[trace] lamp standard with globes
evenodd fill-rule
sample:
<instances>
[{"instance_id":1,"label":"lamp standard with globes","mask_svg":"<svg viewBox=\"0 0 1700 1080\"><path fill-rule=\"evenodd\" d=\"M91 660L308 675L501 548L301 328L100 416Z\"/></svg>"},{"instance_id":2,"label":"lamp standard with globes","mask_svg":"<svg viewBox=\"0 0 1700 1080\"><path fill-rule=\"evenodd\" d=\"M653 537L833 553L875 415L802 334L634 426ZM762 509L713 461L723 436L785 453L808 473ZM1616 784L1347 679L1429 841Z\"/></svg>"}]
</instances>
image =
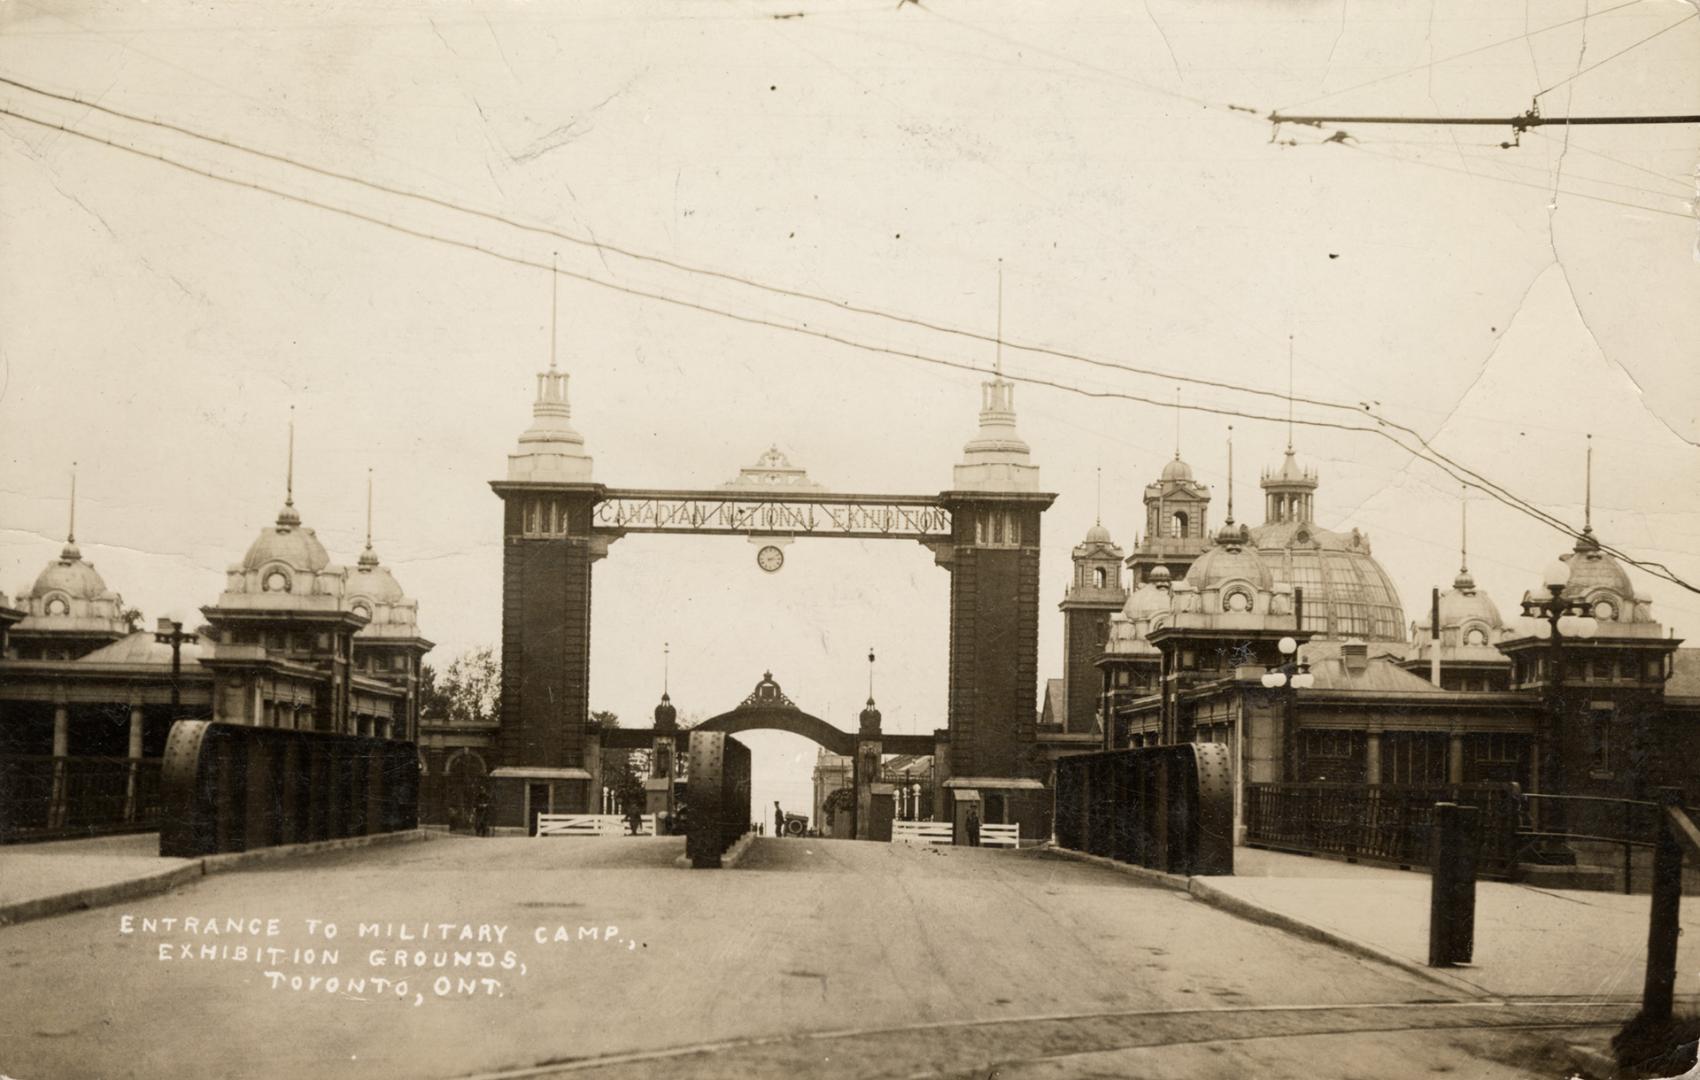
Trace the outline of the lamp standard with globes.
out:
<instances>
[{"instance_id":1,"label":"lamp standard with globes","mask_svg":"<svg viewBox=\"0 0 1700 1080\"><path fill-rule=\"evenodd\" d=\"M161 616L158 620L155 634L156 642L170 646L172 651L172 662L170 692L171 719L173 723L180 718L180 704L181 648L184 644L198 642L198 635L193 632L185 632L181 622L168 617Z\"/></svg>"},{"instance_id":2,"label":"lamp standard with globes","mask_svg":"<svg viewBox=\"0 0 1700 1080\"><path fill-rule=\"evenodd\" d=\"M1599 629L1588 601L1562 595L1569 583L1570 565L1562 560L1554 560L1543 573L1543 585L1550 597L1543 599L1526 596L1521 605L1526 630L1534 637L1551 641L1547 650L1547 677L1543 682L1543 707L1538 757L1540 772L1539 794L1562 795L1567 784L1565 756L1561 746L1564 675L1563 644L1568 637L1583 640L1593 638ZM1544 811L1540 832L1563 834L1567 817L1562 799L1553 799ZM1569 854L1560 841L1542 845L1544 851L1561 857Z\"/></svg>"},{"instance_id":3,"label":"lamp standard with globes","mask_svg":"<svg viewBox=\"0 0 1700 1080\"><path fill-rule=\"evenodd\" d=\"M1272 690L1284 690L1283 699L1286 769L1289 781L1298 779L1296 712L1297 691L1314 686L1314 676L1310 673L1308 664L1297 660L1298 643L1292 636L1283 636L1277 644L1283 660L1279 666L1269 668L1261 679L1262 686Z\"/></svg>"}]
</instances>

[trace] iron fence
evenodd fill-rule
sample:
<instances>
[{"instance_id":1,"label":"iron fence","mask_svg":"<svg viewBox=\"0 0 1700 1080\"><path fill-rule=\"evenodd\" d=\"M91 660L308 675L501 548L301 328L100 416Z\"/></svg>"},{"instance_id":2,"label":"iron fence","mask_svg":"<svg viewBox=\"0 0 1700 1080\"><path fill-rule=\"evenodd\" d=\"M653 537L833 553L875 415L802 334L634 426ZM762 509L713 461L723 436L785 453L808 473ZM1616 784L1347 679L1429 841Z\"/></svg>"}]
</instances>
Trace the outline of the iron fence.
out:
<instances>
[{"instance_id":1,"label":"iron fence","mask_svg":"<svg viewBox=\"0 0 1700 1080\"><path fill-rule=\"evenodd\" d=\"M58 839L114 833L149 831L159 826L162 759L28 755L0 755L0 842Z\"/></svg>"},{"instance_id":2,"label":"iron fence","mask_svg":"<svg viewBox=\"0 0 1700 1080\"><path fill-rule=\"evenodd\" d=\"M1609 845L1621 856L1623 893L1627 895L1634 891L1636 854L1643 851L1649 863L1663 827L1664 807L1658 802L1590 796L1546 794L1525 794L1519 835L1520 855L1527 862L1550 863L1555 844L1565 863L1576 862L1570 844Z\"/></svg>"},{"instance_id":3,"label":"iron fence","mask_svg":"<svg viewBox=\"0 0 1700 1080\"><path fill-rule=\"evenodd\" d=\"M1188 875L1228 875L1233 873L1233 826L1231 768L1225 744L1187 744L1070 755L1057 761L1054 823L1057 846L1167 872Z\"/></svg>"},{"instance_id":4,"label":"iron fence","mask_svg":"<svg viewBox=\"0 0 1700 1080\"><path fill-rule=\"evenodd\" d=\"M1483 876L1505 878L1513 876L1519 849L1518 835L1522 801L1516 784L1434 785L1374 785L1326 782L1294 783L1247 783L1244 801L1245 840L1249 845L1401 865L1429 867L1431 861L1430 835L1434 825L1434 803L1448 802L1479 809L1482 844L1479 868Z\"/></svg>"}]
</instances>

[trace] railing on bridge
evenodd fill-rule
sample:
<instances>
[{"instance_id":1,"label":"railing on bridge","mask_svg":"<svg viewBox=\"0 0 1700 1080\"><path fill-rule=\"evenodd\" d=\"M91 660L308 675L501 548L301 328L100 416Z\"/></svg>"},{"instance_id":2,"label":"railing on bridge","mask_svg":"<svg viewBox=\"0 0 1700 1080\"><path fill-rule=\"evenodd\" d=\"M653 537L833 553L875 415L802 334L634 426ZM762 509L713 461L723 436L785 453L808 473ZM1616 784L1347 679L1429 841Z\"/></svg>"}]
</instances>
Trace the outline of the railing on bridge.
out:
<instances>
[{"instance_id":1,"label":"railing on bridge","mask_svg":"<svg viewBox=\"0 0 1700 1080\"><path fill-rule=\"evenodd\" d=\"M1590 849L1609 851L1612 857L1621 859L1623 894L1628 895L1634 892L1636 852L1653 855L1664 818L1664 807L1658 802L1602 797L1535 793L1525 794L1521 826L1517 836L1521 859L1535 863L1551 862L1546 856L1556 844L1566 863Z\"/></svg>"},{"instance_id":2,"label":"railing on bridge","mask_svg":"<svg viewBox=\"0 0 1700 1080\"><path fill-rule=\"evenodd\" d=\"M189 857L416 828L418 812L419 766L414 743L366 737L199 721L178 721L170 730L164 762L160 855Z\"/></svg>"},{"instance_id":3,"label":"railing on bridge","mask_svg":"<svg viewBox=\"0 0 1700 1080\"><path fill-rule=\"evenodd\" d=\"M1438 785L1377 785L1320 783L1248 783L1245 790L1244 811L1245 840L1248 845L1409 866L1429 866L1435 803L1448 802L1478 808L1482 844L1479 867L1482 876L1505 878L1512 876L1517 861L1520 794L1516 784Z\"/></svg>"},{"instance_id":4,"label":"railing on bridge","mask_svg":"<svg viewBox=\"0 0 1700 1080\"><path fill-rule=\"evenodd\" d=\"M1188 875L1227 875L1233 873L1233 820L1231 772L1227 746L1218 744L1188 744L1110 751L1064 757L1057 761L1055 800L1055 833L1058 846L1167 872Z\"/></svg>"},{"instance_id":5,"label":"railing on bridge","mask_svg":"<svg viewBox=\"0 0 1700 1080\"><path fill-rule=\"evenodd\" d=\"M1680 1068L1681 1044L1693 1041L1688 1025L1673 1019L1684 858L1700 863L1700 828L1684 804L1683 792L1676 788L1660 788L1658 794L1647 956L1641 1012L1624 1026L1612 1043L1620 1065L1635 1067L1655 1059ZM1663 1068L1650 1075L1665 1075Z\"/></svg>"},{"instance_id":6,"label":"railing on bridge","mask_svg":"<svg viewBox=\"0 0 1700 1080\"><path fill-rule=\"evenodd\" d=\"M0 755L0 843L78 837L123 832L149 831L159 826L161 759L27 755Z\"/></svg>"},{"instance_id":7,"label":"railing on bridge","mask_svg":"<svg viewBox=\"0 0 1700 1080\"><path fill-rule=\"evenodd\" d=\"M722 732L691 731L690 735L686 800L686 852L694 868L720 868L723 854L751 827L750 800L751 759L749 750L734 738Z\"/></svg>"}]
</instances>

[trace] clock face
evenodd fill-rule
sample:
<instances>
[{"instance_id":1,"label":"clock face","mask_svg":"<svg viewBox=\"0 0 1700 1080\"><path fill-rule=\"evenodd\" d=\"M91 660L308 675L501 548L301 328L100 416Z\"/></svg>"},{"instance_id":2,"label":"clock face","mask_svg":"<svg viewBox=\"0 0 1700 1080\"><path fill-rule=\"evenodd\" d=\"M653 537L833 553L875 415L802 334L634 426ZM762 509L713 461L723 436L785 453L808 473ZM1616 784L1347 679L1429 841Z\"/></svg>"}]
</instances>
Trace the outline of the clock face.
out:
<instances>
[{"instance_id":1,"label":"clock face","mask_svg":"<svg viewBox=\"0 0 1700 1080\"><path fill-rule=\"evenodd\" d=\"M784 553L778 546L766 545L759 550L757 557L758 566L765 571L771 573L780 569L784 561Z\"/></svg>"}]
</instances>

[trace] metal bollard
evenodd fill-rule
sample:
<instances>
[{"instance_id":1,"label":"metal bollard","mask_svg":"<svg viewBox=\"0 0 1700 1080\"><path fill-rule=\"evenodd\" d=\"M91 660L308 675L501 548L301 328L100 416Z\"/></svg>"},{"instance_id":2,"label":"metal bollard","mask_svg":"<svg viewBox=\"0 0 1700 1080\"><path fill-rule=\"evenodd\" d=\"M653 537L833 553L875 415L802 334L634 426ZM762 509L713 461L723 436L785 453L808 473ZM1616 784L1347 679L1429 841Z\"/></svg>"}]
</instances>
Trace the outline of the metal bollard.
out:
<instances>
[{"instance_id":1,"label":"metal bollard","mask_svg":"<svg viewBox=\"0 0 1700 1080\"><path fill-rule=\"evenodd\" d=\"M1683 850L1669 822L1669 810L1682 807L1683 793L1680 788L1661 787L1656 794L1660 803L1654 863L1642 1016L1652 1021L1669 1021L1672 1015L1680 920Z\"/></svg>"},{"instance_id":2,"label":"metal bollard","mask_svg":"<svg viewBox=\"0 0 1700 1080\"><path fill-rule=\"evenodd\" d=\"M1432 870L1428 965L1436 967L1467 964L1472 960L1477 867L1480 846L1479 811L1475 808L1443 802L1435 804L1430 850Z\"/></svg>"}]
</instances>

